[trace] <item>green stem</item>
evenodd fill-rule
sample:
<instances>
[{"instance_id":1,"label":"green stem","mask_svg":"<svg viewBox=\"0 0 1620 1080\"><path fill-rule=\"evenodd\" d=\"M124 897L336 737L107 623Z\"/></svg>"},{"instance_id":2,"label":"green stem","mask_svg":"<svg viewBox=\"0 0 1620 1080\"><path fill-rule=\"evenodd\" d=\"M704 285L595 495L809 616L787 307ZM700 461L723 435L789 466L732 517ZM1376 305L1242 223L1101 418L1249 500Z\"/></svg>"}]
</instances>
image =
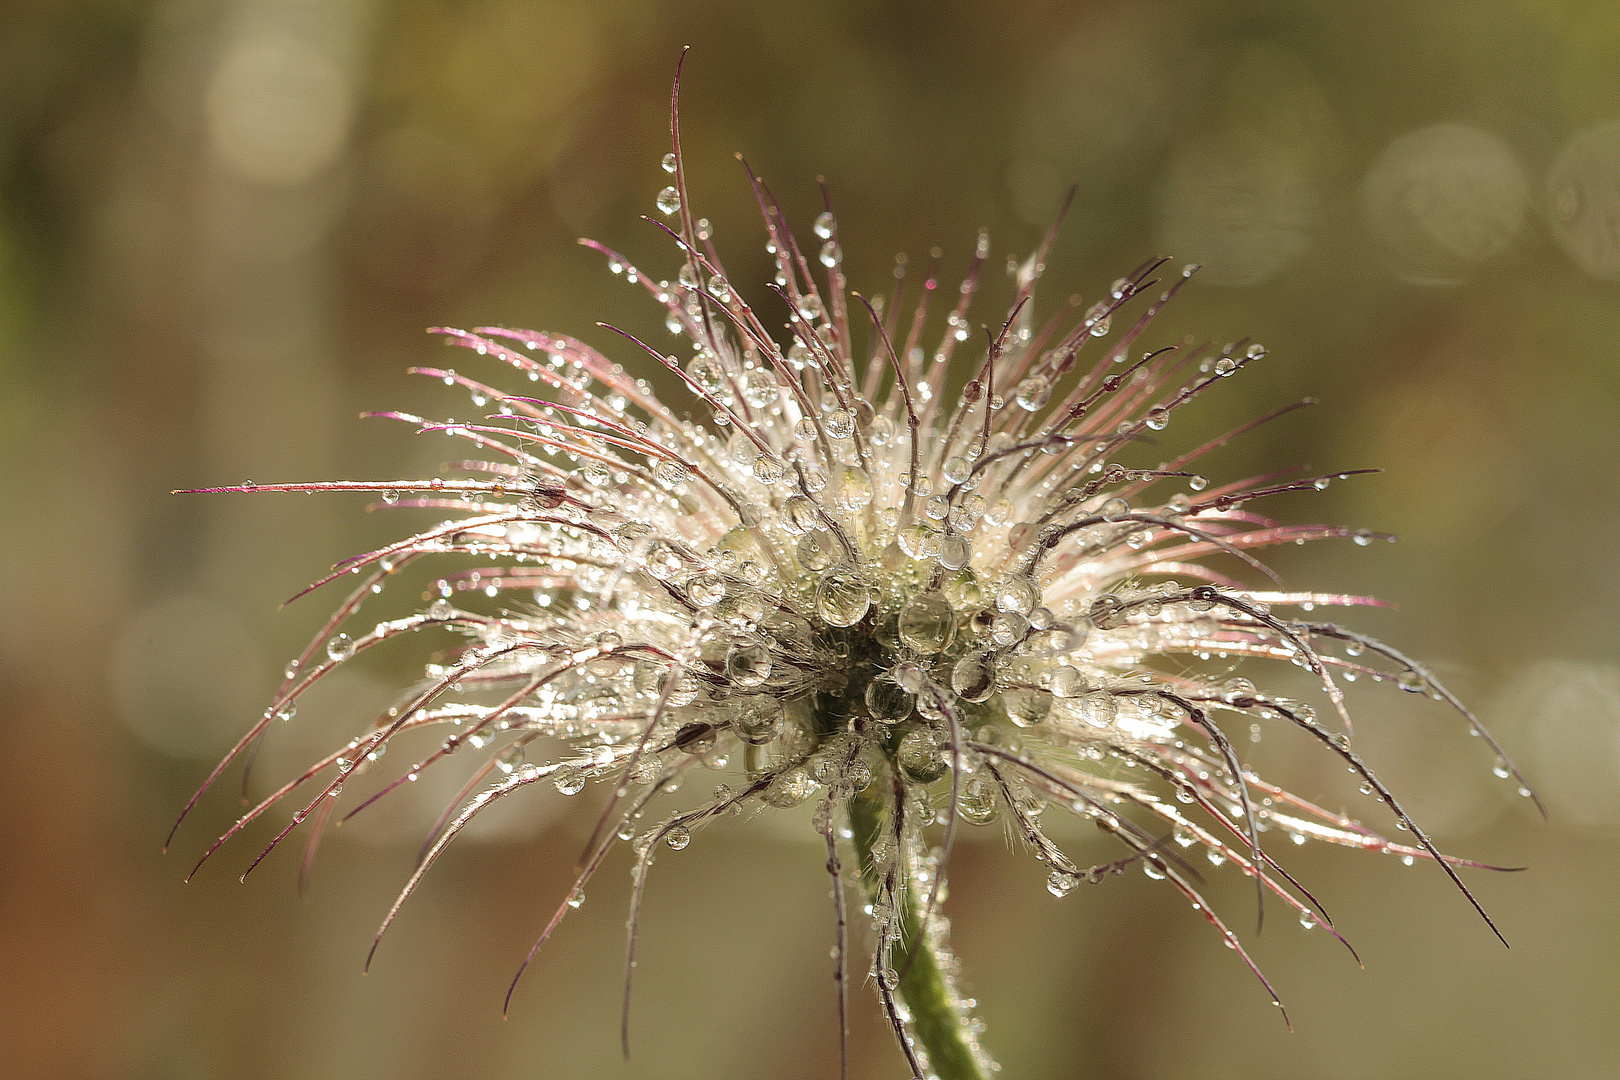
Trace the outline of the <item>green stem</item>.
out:
<instances>
[{"instance_id":1,"label":"green stem","mask_svg":"<svg viewBox=\"0 0 1620 1080\"><path fill-rule=\"evenodd\" d=\"M938 930L924 930L921 908L927 897L916 888L903 888L896 898L896 931L901 946L888 962L895 970L904 972L895 992L910 1010L909 1029L925 1052L930 1070L942 1080L989 1080L989 1058L977 1044L951 974L955 962ZM863 884L869 898L875 905L880 898L881 880L870 856L885 827L884 805L880 800L858 795L850 802L850 821Z\"/></svg>"}]
</instances>

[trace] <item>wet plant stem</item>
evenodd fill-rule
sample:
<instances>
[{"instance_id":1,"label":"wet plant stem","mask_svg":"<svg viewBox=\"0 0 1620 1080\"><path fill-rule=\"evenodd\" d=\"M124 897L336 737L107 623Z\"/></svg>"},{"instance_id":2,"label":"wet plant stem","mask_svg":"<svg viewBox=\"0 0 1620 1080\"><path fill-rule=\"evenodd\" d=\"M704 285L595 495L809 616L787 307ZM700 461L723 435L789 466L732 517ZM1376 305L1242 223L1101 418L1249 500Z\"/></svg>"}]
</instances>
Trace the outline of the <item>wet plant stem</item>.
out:
<instances>
[{"instance_id":1,"label":"wet plant stem","mask_svg":"<svg viewBox=\"0 0 1620 1080\"><path fill-rule=\"evenodd\" d=\"M896 936L901 945L887 960L885 965L902 974L894 994L911 1012L910 1028L927 1056L930 1074L945 1080L989 1080L981 1061L982 1051L976 1052L972 1035L947 971L953 960L937 934L926 931L922 923L926 892L915 888L898 889L896 900ZM882 835L885 824L883 804L879 800L859 795L850 801L850 821L863 883L869 901L878 906L884 883L872 859L872 849Z\"/></svg>"}]
</instances>

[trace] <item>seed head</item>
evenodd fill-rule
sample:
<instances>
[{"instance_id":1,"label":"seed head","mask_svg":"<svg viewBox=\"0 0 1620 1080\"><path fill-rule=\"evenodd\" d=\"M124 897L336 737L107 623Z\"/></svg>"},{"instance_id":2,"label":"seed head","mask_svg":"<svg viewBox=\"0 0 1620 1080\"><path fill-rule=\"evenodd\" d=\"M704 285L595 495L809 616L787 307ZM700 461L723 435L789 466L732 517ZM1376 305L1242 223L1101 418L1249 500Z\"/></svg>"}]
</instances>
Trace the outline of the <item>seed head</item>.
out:
<instances>
[{"instance_id":1,"label":"seed head","mask_svg":"<svg viewBox=\"0 0 1620 1080\"><path fill-rule=\"evenodd\" d=\"M1296 404L1163 460L1157 449L1185 405L1267 359L1259 343L1142 346L1152 319L1197 270L1152 259L1099 294L1037 319L1034 297L1057 227L1012 272L1010 309L980 334L968 318L991 247L982 233L959 289L899 263L891 295L866 297L847 288L837 221L829 208L802 247L761 179L749 171L776 274L756 308L730 283L706 222L689 209L677 123L656 222L674 242L676 269L667 281L586 240L663 309L675 346L660 348L619 331L640 371L663 369L685 386L672 398L576 337L497 327L434 330L477 356L468 375L449 367L417 370L469 394L485 416L456 424L386 413L474 448L442 478L245 486L218 490L369 491L391 506L438 512L443 522L345 562L312 588L352 577L357 585L292 665L272 704L203 785L204 790L314 684L359 653L397 637L424 636L442 650L396 704L245 815L219 843L284 799L299 807L271 847L302 824L318 839L339 806L346 781L372 769L391 740L419 728L443 733L442 743L382 789L476 759L377 936L454 836L488 807L542 781L566 797L596 785L605 795L575 883L523 963L528 964L620 839L634 850L634 905L659 847L685 848L702 825L726 813L812 804L834 883L840 1008L846 991L845 857L867 898L877 937L871 979L915 1074L976 1075L991 1067L955 983L938 902L959 829L1001 823L1047 867L1054 896L1134 866L1178 891L1248 963L1238 938L1201 898L1194 854L1253 878L1258 892L1338 936L1320 906L1262 847L1266 831L1435 861L1473 903L1456 871L1357 753L1339 681L1374 674L1449 703L1518 775L1464 706L1416 661L1314 613L1376 600L1286 589L1254 552L1293 541L1378 538L1342 527L1279 525L1256 512L1262 496L1323 487L1352 473L1211 483L1195 471L1202 456ZM1347 766L1411 839L1398 843L1255 776L1230 731L1295 726ZM1320 688L1319 707L1199 671L1213 658L1287 660ZM1089 819L1121 845L1117 862L1084 867L1048 838L1040 822L1051 809ZM417 614L368 625L364 603L419 568L443 564ZM497 390L503 365L523 391Z\"/></svg>"}]
</instances>

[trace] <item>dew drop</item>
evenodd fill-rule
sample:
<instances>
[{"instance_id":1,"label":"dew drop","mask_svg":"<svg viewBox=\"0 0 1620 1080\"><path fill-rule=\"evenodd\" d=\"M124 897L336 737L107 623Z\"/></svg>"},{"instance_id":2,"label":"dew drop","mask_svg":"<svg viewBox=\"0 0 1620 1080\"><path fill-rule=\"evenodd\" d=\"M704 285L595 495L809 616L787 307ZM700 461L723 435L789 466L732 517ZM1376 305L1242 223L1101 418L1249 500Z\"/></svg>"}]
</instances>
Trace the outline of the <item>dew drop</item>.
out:
<instances>
[{"instance_id":1,"label":"dew drop","mask_svg":"<svg viewBox=\"0 0 1620 1080\"><path fill-rule=\"evenodd\" d=\"M995 685L995 661L993 653L982 651L967 654L957 661L951 672L950 680L953 691L967 701L978 702L986 700L991 694Z\"/></svg>"},{"instance_id":2,"label":"dew drop","mask_svg":"<svg viewBox=\"0 0 1620 1080\"><path fill-rule=\"evenodd\" d=\"M779 809L785 809L800 805L813 794L817 786L806 769L800 765L780 772L766 788L762 795L763 800L769 805Z\"/></svg>"},{"instance_id":3,"label":"dew drop","mask_svg":"<svg viewBox=\"0 0 1620 1080\"><path fill-rule=\"evenodd\" d=\"M1093 726L1103 728L1107 727L1114 722L1118 714L1118 706L1113 694L1105 690L1098 689L1085 694L1079 701L1079 712L1082 719Z\"/></svg>"},{"instance_id":4,"label":"dew drop","mask_svg":"<svg viewBox=\"0 0 1620 1080\"><path fill-rule=\"evenodd\" d=\"M907 778L919 784L931 784L948 772L949 764L941 751L940 742L933 732L925 727L916 727L905 734L894 750L894 757Z\"/></svg>"},{"instance_id":5,"label":"dew drop","mask_svg":"<svg viewBox=\"0 0 1620 1080\"><path fill-rule=\"evenodd\" d=\"M761 641L732 646L728 651L725 663L726 675L736 685L749 688L759 686L769 678L773 667L773 660L769 649Z\"/></svg>"},{"instance_id":6,"label":"dew drop","mask_svg":"<svg viewBox=\"0 0 1620 1080\"><path fill-rule=\"evenodd\" d=\"M971 561L971 545L963 536L953 534L942 538L939 546L938 561L944 569L952 571L960 570Z\"/></svg>"},{"instance_id":7,"label":"dew drop","mask_svg":"<svg viewBox=\"0 0 1620 1080\"><path fill-rule=\"evenodd\" d=\"M878 678L868 683L863 696L869 713L874 720L886 724L896 723L911 713L914 702L913 695L890 679Z\"/></svg>"},{"instance_id":8,"label":"dew drop","mask_svg":"<svg viewBox=\"0 0 1620 1080\"><path fill-rule=\"evenodd\" d=\"M981 776L973 776L963 784L957 800L957 811L962 820L974 825L987 825L992 823L999 814L995 789L990 781Z\"/></svg>"},{"instance_id":9,"label":"dew drop","mask_svg":"<svg viewBox=\"0 0 1620 1080\"><path fill-rule=\"evenodd\" d=\"M739 738L752 745L761 745L769 742L777 736L783 712L780 703L769 697L762 695L747 699L732 721L733 727Z\"/></svg>"},{"instance_id":10,"label":"dew drop","mask_svg":"<svg viewBox=\"0 0 1620 1080\"><path fill-rule=\"evenodd\" d=\"M1085 682L1080 672L1073 667L1059 666L1050 671L1047 686L1052 696L1060 698L1075 698L1085 692ZM1014 717L1014 723L1019 722Z\"/></svg>"},{"instance_id":11,"label":"dew drop","mask_svg":"<svg viewBox=\"0 0 1620 1080\"><path fill-rule=\"evenodd\" d=\"M846 511L858 511L871 504L873 497L873 490L870 478L863 468L853 465L839 465L835 472L832 485L832 497L835 504Z\"/></svg>"},{"instance_id":12,"label":"dew drop","mask_svg":"<svg viewBox=\"0 0 1620 1080\"><path fill-rule=\"evenodd\" d=\"M1034 609L1038 596L1037 590L1032 580L1026 576L1016 575L1004 579L998 586L995 596L996 607L1001 611L1027 615Z\"/></svg>"},{"instance_id":13,"label":"dew drop","mask_svg":"<svg viewBox=\"0 0 1620 1080\"><path fill-rule=\"evenodd\" d=\"M865 616L870 607L871 591L867 582L850 568L840 567L825 572L818 583L816 593L816 609L821 618L831 626L844 627L853 625Z\"/></svg>"},{"instance_id":14,"label":"dew drop","mask_svg":"<svg viewBox=\"0 0 1620 1080\"><path fill-rule=\"evenodd\" d=\"M802 495L794 495L786 499L781 512L782 523L789 533L798 536L806 535L820 524L820 516L813 501Z\"/></svg>"},{"instance_id":15,"label":"dew drop","mask_svg":"<svg viewBox=\"0 0 1620 1080\"><path fill-rule=\"evenodd\" d=\"M947 648L954 636L956 620L955 613L949 603L937 596L918 596L909 601L901 610L898 621L898 634L904 643L919 652L928 655L936 654Z\"/></svg>"},{"instance_id":16,"label":"dew drop","mask_svg":"<svg viewBox=\"0 0 1620 1080\"><path fill-rule=\"evenodd\" d=\"M330 638L327 642L326 647L327 656L334 662L341 662L347 660L354 655L355 647L352 639L347 633L338 633Z\"/></svg>"}]
</instances>

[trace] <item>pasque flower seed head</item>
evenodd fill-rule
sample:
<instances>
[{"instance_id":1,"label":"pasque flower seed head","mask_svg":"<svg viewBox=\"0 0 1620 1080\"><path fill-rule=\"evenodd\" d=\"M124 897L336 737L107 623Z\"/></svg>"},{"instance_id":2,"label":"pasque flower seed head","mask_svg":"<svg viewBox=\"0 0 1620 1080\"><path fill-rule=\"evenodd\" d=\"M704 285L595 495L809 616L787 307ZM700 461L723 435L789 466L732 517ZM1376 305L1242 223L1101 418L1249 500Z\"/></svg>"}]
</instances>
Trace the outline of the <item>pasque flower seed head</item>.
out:
<instances>
[{"instance_id":1,"label":"pasque flower seed head","mask_svg":"<svg viewBox=\"0 0 1620 1080\"><path fill-rule=\"evenodd\" d=\"M394 768L383 794L431 769L464 777L382 929L452 838L485 809L537 784L569 796L600 784L604 799L576 881L534 946L546 940L621 839L632 847L636 906L657 850L686 848L704 823L738 810L812 805L833 881L841 1016L848 980L847 888L864 893L877 940L871 979L915 1075L977 1076L992 1068L956 982L940 906L953 843L963 827L1001 824L1047 867L1053 896L1134 866L1179 891L1247 963L1239 939L1200 897L1194 853L1253 878L1259 894L1336 934L1320 907L1261 844L1267 831L1435 861L1473 902L1455 869L1357 753L1340 681L1368 673L1449 703L1514 771L1470 713L1431 673L1394 649L1315 615L1372 599L1284 589L1255 550L1295 541L1373 538L1345 528L1275 524L1256 513L1258 500L1352 474L1213 484L1194 471L1203 455L1294 405L1159 461L1178 410L1266 357L1257 344L1142 346L1151 321L1195 273L1154 259L1111 284L1095 304L1038 318L1034 298L1057 226L1031 257L1013 264L1009 310L977 338L968 318L991 248L982 234L961 287L949 291L899 265L892 295L865 297L847 287L837 222L829 209L814 221L815 245L802 249L762 180L749 171L776 274L765 301L746 302L721 264L709 224L690 209L675 115L670 184L655 201L678 262L666 281L593 242L614 272L660 304L676 345L660 348L621 331L623 355L683 386L661 397L643 377L572 336L496 327L435 331L477 357L470 370L420 369L471 394L482 415L456 424L383 413L466 442L474 456L427 480L244 485L220 490L370 492L390 506L439 512L442 522L339 565L319 586L351 577L356 585L294 663L266 712L202 786L243 755L317 682L361 652L398 637L456 643L389 709L242 817L220 843L282 801L298 808L276 841L376 804L339 805L352 776ZM1292 725L1343 762L1411 840L1399 843L1268 783L1246 767L1236 731ZM1198 673L1200 659L1290 661L1318 684L1322 708ZM1120 844L1120 859L1103 867L1076 864L1042 827L1048 807L1089 819ZM367 625L364 608L374 595L438 563L418 614ZM439 748L401 767L379 756L401 734L442 731ZM523 390L497 389L504 365Z\"/></svg>"}]
</instances>

